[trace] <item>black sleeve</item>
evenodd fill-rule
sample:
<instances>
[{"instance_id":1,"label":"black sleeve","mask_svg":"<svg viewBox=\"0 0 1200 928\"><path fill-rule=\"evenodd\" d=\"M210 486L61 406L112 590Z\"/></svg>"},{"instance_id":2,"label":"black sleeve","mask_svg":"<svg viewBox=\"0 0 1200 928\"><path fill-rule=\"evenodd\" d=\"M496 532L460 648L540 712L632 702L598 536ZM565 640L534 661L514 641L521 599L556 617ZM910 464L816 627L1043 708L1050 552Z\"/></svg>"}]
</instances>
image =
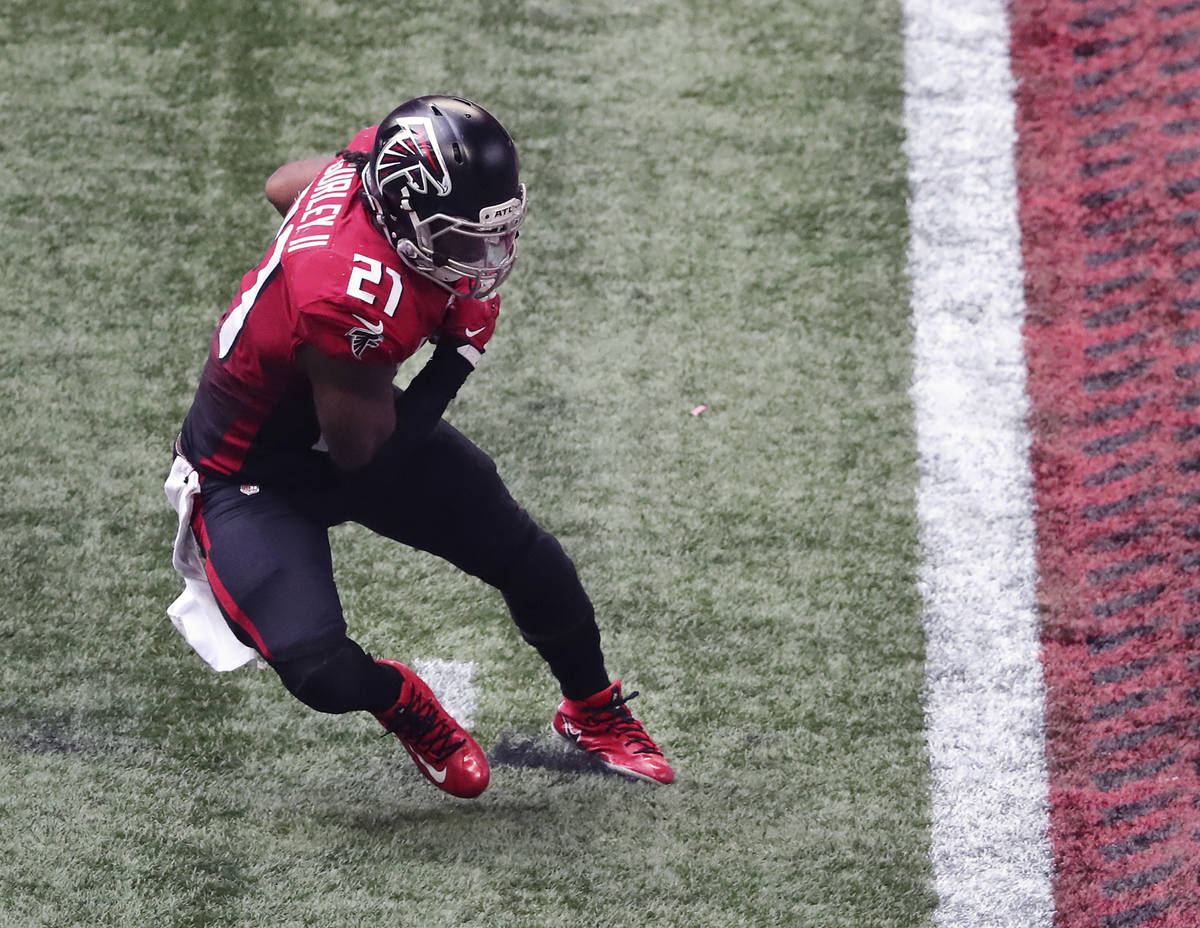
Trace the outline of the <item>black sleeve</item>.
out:
<instances>
[{"instance_id":1,"label":"black sleeve","mask_svg":"<svg viewBox=\"0 0 1200 928\"><path fill-rule=\"evenodd\" d=\"M388 440L388 444L397 444L403 448L415 447L427 438L473 369L473 364L458 350L464 343L456 340L442 339L430 359L405 390L398 395L396 402L397 423L395 431Z\"/></svg>"}]
</instances>

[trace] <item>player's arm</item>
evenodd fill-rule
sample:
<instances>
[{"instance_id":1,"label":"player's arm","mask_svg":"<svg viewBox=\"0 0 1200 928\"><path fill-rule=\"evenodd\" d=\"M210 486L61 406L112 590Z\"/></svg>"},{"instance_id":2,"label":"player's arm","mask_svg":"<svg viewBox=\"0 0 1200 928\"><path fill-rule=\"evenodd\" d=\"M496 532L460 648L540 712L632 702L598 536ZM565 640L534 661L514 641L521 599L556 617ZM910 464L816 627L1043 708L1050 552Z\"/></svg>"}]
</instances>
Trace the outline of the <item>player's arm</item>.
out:
<instances>
[{"instance_id":1,"label":"player's arm","mask_svg":"<svg viewBox=\"0 0 1200 928\"><path fill-rule=\"evenodd\" d=\"M437 333L437 346L429 360L408 386L398 404L398 423L393 440L403 453L427 439L451 402L479 361L485 346L494 331L499 310L499 296L489 300L453 300Z\"/></svg>"},{"instance_id":2,"label":"player's arm","mask_svg":"<svg viewBox=\"0 0 1200 928\"><path fill-rule=\"evenodd\" d=\"M426 364L413 379L398 401L399 418L393 440L402 452L412 449L428 438L478 361L478 352L461 353L461 343L444 340L439 344Z\"/></svg>"},{"instance_id":3,"label":"player's arm","mask_svg":"<svg viewBox=\"0 0 1200 928\"><path fill-rule=\"evenodd\" d=\"M299 194L310 184L324 166L330 163L332 156L323 156L289 162L277 168L267 180L264 191L267 198L282 216L286 214Z\"/></svg>"},{"instance_id":4,"label":"player's arm","mask_svg":"<svg viewBox=\"0 0 1200 928\"><path fill-rule=\"evenodd\" d=\"M373 365L329 356L310 346L301 346L296 356L310 379L318 422L333 462L342 470L354 470L366 465L396 428L396 417L392 384L397 368L392 365Z\"/></svg>"}]
</instances>

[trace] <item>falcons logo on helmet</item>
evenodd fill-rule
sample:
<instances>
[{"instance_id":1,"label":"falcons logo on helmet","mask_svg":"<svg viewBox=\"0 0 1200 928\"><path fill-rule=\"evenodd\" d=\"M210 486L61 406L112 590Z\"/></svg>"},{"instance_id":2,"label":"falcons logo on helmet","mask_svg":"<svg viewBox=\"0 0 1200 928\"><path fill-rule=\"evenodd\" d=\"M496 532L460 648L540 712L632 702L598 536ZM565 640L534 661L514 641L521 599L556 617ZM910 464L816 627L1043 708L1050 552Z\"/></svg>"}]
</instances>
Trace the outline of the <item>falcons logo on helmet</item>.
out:
<instances>
[{"instance_id":1,"label":"falcons logo on helmet","mask_svg":"<svg viewBox=\"0 0 1200 928\"><path fill-rule=\"evenodd\" d=\"M381 344L384 325L381 321L372 323L357 315L352 316L362 325L350 328L345 334L349 338L352 352L356 358L361 359L366 351Z\"/></svg>"},{"instance_id":2,"label":"falcons logo on helmet","mask_svg":"<svg viewBox=\"0 0 1200 928\"><path fill-rule=\"evenodd\" d=\"M450 177L435 136L432 120L426 117L410 117L398 120L391 139L379 153L376 163L376 174L380 190L398 179L413 192L424 194L434 192L440 196L449 195L451 188Z\"/></svg>"}]
</instances>

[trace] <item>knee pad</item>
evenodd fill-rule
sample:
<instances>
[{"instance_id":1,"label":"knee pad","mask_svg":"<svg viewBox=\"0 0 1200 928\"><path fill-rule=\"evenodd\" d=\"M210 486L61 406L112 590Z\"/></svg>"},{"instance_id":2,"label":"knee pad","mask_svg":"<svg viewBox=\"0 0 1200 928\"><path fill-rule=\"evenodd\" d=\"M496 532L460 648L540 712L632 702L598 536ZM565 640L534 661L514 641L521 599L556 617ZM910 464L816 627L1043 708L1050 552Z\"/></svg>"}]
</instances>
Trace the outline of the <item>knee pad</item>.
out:
<instances>
[{"instance_id":1,"label":"knee pad","mask_svg":"<svg viewBox=\"0 0 1200 928\"><path fill-rule=\"evenodd\" d=\"M359 710L373 711L381 705L394 703L400 680L393 671L376 663L357 643L344 636L327 647L296 658L272 661L271 665L289 692L306 705L320 712L338 714Z\"/></svg>"}]
</instances>

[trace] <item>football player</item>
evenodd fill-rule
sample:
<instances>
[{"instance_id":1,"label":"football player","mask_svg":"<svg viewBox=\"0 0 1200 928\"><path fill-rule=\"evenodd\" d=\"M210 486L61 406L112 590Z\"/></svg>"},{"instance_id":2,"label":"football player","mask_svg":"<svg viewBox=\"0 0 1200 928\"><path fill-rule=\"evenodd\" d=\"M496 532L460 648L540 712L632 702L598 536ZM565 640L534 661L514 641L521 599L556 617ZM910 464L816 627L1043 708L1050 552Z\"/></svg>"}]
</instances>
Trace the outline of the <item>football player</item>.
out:
<instances>
[{"instance_id":1,"label":"football player","mask_svg":"<svg viewBox=\"0 0 1200 928\"><path fill-rule=\"evenodd\" d=\"M293 162L278 169L267 182L266 195L285 217L263 260L246 274L212 338L209 355L176 446L176 467L197 489L181 520L220 611L221 626L270 665L293 696L322 713L370 712L399 739L426 778L454 796L477 797L489 783L488 759L470 734L447 713L417 674L398 660L373 658L350 638L334 583L327 530L352 520L385 537L439 556L500 591L522 636L544 658L563 691L551 728L617 772L646 781L669 784L675 776L664 756L626 706L629 697L607 675L592 605L564 549L512 499L489 457L441 417L480 360L497 324L500 286L512 270L527 202L513 139L493 116L475 103L448 96L425 96L402 103L377 126L361 130L338 156ZM428 340L437 347L404 392L392 385L398 367Z\"/></svg>"}]
</instances>

